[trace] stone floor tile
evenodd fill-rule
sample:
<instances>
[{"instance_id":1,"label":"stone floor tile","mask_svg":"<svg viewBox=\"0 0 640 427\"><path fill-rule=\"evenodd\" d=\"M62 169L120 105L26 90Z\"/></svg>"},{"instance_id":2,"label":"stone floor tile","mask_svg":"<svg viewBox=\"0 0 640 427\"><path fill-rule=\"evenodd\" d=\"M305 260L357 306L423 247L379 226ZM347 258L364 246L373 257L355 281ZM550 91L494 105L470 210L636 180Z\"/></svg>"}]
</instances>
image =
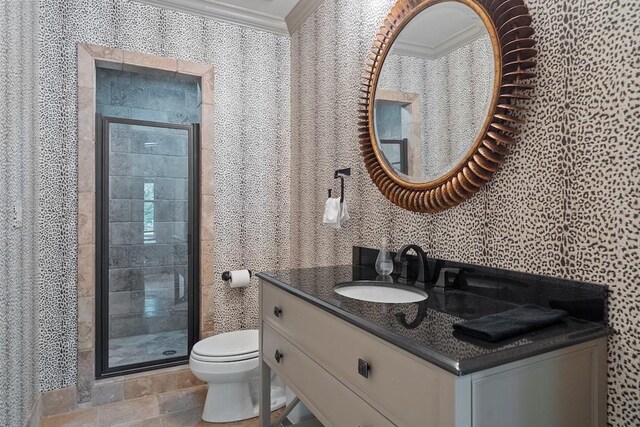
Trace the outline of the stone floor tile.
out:
<instances>
[{"instance_id":1,"label":"stone floor tile","mask_svg":"<svg viewBox=\"0 0 640 427\"><path fill-rule=\"evenodd\" d=\"M98 408L92 408L90 409L72 412L43 418L41 423L41 427L94 427L98 425Z\"/></svg>"},{"instance_id":2,"label":"stone floor tile","mask_svg":"<svg viewBox=\"0 0 640 427\"><path fill-rule=\"evenodd\" d=\"M136 422L141 422L145 420L159 417L158 401L155 395L138 399L128 400L114 404L102 406L99 409L98 419L100 427L112 427L121 424Z\"/></svg>"}]
</instances>

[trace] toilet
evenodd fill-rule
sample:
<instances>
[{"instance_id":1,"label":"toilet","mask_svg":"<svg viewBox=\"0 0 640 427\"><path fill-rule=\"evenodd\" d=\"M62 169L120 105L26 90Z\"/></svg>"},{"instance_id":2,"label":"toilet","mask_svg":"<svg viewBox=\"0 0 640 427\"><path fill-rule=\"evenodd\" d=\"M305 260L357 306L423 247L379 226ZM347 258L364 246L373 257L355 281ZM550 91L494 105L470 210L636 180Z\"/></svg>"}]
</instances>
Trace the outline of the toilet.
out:
<instances>
[{"instance_id":1,"label":"toilet","mask_svg":"<svg viewBox=\"0 0 640 427\"><path fill-rule=\"evenodd\" d=\"M218 423L233 422L256 417L259 411L259 330L244 330L220 334L200 341L194 345L190 355L190 368L195 377L208 383L208 390L202 418L206 422ZM271 411L278 409L286 404L286 394L285 389L275 377L272 381L271 396Z\"/></svg>"}]
</instances>

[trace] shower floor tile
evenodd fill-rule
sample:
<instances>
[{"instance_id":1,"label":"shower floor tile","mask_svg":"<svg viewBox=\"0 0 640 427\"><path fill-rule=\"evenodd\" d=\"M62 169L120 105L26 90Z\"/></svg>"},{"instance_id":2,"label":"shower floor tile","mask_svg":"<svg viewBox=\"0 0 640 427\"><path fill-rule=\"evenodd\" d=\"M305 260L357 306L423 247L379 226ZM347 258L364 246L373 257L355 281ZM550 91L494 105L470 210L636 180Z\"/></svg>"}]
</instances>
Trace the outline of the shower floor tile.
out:
<instances>
[{"instance_id":1,"label":"shower floor tile","mask_svg":"<svg viewBox=\"0 0 640 427\"><path fill-rule=\"evenodd\" d=\"M182 330L117 338L111 338L109 341L109 366L114 367L147 362L183 356L187 355L188 340L187 329ZM170 354L162 354L165 352L174 352Z\"/></svg>"}]
</instances>

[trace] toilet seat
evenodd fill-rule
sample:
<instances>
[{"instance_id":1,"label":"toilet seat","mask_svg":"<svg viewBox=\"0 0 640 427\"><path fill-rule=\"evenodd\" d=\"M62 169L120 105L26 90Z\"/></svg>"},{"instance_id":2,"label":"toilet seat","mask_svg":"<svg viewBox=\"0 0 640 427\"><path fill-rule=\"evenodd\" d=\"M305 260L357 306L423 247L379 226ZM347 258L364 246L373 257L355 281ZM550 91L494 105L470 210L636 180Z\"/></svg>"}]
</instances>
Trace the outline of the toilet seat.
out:
<instances>
[{"instance_id":1,"label":"toilet seat","mask_svg":"<svg viewBox=\"0 0 640 427\"><path fill-rule=\"evenodd\" d=\"M195 344L191 352L191 358L203 362L218 363L235 362L253 359L259 357L259 330L244 330L226 333L210 337L200 341Z\"/></svg>"},{"instance_id":2,"label":"toilet seat","mask_svg":"<svg viewBox=\"0 0 640 427\"><path fill-rule=\"evenodd\" d=\"M192 351L191 358L202 362L217 363L221 363L236 362L254 359L259 357L259 352L250 353L243 355L239 355L223 357L207 356L198 354Z\"/></svg>"}]
</instances>

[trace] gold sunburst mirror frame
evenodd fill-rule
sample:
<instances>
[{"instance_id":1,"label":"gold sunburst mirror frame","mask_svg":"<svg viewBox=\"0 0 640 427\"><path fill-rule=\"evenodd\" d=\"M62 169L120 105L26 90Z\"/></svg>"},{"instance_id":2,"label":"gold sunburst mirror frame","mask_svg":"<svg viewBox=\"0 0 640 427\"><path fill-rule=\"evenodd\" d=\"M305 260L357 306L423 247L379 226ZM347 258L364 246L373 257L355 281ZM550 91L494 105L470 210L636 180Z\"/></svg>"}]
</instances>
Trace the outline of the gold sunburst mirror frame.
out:
<instances>
[{"instance_id":1,"label":"gold sunburst mirror frame","mask_svg":"<svg viewBox=\"0 0 640 427\"><path fill-rule=\"evenodd\" d=\"M526 93L534 87L524 81L535 77L536 55L531 16L523 0L399 0L392 8L376 36L362 77L361 98L359 109L359 134L361 150L370 177L382 193L393 203L403 208L417 212L438 212L455 206L469 199L487 183L499 169L510 149L516 142L514 137L518 132L518 125L525 123L518 115L525 109L521 102L530 98ZM427 182L412 182L397 174L387 162L376 141L374 110L377 86L384 62L395 40L403 29L417 14L431 6L447 1L455 1L471 7L481 18L488 30L494 53L494 73L493 94L485 121L473 144L462 160L447 173L435 180Z\"/></svg>"}]
</instances>

